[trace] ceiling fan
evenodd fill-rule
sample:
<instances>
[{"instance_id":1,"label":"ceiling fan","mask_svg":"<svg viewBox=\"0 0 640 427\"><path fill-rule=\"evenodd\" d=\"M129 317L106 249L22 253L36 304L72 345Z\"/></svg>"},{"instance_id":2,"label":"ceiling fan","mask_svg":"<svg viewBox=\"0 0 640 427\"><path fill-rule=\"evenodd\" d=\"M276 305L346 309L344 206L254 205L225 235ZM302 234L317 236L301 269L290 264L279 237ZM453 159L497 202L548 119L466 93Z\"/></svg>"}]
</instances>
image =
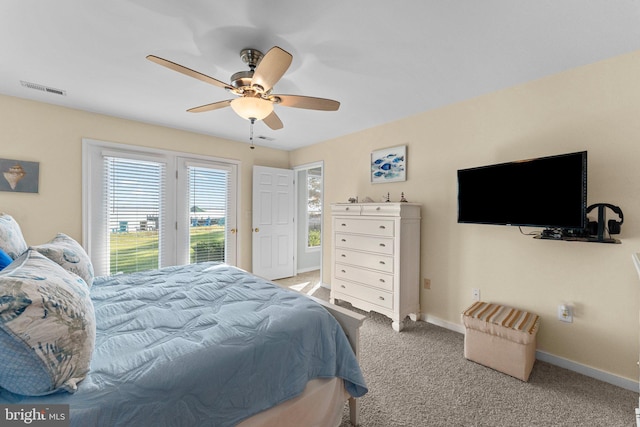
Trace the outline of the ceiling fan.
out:
<instances>
[{"instance_id":1,"label":"ceiling fan","mask_svg":"<svg viewBox=\"0 0 640 427\"><path fill-rule=\"evenodd\" d=\"M280 79L288 69L292 61L292 55L279 47L274 45L265 55L259 50L251 48L243 49L240 53L241 59L249 66L249 70L235 73L231 76L231 82L228 84L209 76L163 58L153 55L147 55L147 59L162 66L224 89L238 96L237 98L211 103L186 110L193 113L211 111L230 106L240 116L252 122L263 120L271 129L275 130L283 128L282 122L273 109L274 104L290 107L315 110L330 111L337 111L340 105L338 101L322 98L294 95L272 94L273 87Z\"/></svg>"}]
</instances>

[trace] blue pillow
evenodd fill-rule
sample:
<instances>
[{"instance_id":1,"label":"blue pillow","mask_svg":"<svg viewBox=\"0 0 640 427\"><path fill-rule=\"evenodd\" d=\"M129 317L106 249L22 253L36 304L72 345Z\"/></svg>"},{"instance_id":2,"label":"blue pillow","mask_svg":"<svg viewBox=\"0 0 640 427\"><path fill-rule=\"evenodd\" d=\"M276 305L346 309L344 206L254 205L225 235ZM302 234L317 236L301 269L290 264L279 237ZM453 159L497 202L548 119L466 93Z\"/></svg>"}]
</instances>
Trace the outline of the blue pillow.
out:
<instances>
[{"instance_id":1,"label":"blue pillow","mask_svg":"<svg viewBox=\"0 0 640 427\"><path fill-rule=\"evenodd\" d=\"M13 261L11 257L5 253L1 248L0 250L0 270L1 270L8 266Z\"/></svg>"}]
</instances>

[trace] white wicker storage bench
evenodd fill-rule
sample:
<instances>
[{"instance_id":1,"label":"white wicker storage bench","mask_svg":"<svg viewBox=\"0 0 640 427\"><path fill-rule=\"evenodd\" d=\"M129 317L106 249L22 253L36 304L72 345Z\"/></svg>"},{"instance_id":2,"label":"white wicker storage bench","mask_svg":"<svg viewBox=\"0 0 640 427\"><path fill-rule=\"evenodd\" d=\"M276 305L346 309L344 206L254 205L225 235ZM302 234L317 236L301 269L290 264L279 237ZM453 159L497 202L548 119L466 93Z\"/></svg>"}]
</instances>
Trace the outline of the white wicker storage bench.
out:
<instances>
[{"instance_id":1,"label":"white wicker storage bench","mask_svg":"<svg viewBox=\"0 0 640 427\"><path fill-rule=\"evenodd\" d=\"M479 301L477 301L462 313L462 320L465 327L464 356L469 360L476 362L524 381L528 381L529 376L535 362L536 336L539 327L540 319L538 315L506 306Z\"/></svg>"}]
</instances>

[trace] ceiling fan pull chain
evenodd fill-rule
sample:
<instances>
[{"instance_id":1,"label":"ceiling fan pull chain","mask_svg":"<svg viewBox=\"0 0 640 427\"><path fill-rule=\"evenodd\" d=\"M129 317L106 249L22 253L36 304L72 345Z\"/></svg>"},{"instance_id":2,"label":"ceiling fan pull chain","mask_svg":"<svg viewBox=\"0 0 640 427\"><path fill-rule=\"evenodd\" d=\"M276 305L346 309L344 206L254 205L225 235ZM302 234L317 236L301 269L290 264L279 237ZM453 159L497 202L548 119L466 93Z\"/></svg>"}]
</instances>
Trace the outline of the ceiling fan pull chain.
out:
<instances>
[{"instance_id":1,"label":"ceiling fan pull chain","mask_svg":"<svg viewBox=\"0 0 640 427\"><path fill-rule=\"evenodd\" d=\"M250 118L250 143L251 143L250 147L252 150L256 148L255 147L253 143L253 127L256 119L254 118Z\"/></svg>"}]
</instances>

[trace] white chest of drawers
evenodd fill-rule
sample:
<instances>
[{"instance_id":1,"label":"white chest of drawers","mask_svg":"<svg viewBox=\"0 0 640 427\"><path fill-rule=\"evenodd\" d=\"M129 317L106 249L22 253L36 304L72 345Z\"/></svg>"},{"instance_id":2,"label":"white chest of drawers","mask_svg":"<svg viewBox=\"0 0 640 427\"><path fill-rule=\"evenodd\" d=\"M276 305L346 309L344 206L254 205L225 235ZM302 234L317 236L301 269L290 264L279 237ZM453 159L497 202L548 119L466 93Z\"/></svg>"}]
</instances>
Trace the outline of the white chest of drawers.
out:
<instances>
[{"instance_id":1,"label":"white chest of drawers","mask_svg":"<svg viewBox=\"0 0 640 427\"><path fill-rule=\"evenodd\" d=\"M420 251L420 205L409 203L339 203L332 205L332 253L331 302L338 300L347 301L355 307L367 311L375 311L391 318L393 330L400 331L403 327L403 322L407 315L415 321L419 313Z\"/></svg>"}]
</instances>

